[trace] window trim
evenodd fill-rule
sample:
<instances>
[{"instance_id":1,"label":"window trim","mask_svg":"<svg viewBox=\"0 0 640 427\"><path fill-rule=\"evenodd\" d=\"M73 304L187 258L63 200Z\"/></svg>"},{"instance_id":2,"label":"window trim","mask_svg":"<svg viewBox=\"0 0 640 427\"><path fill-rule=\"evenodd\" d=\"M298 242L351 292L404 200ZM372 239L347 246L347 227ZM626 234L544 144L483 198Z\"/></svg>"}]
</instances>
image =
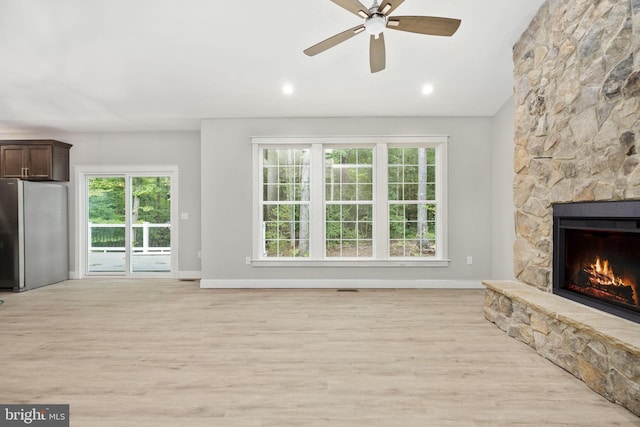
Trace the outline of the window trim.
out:
<instances>
[{"instance_id":1,"label":"window trim","mask_svg":"<svg viewBox=\"0 0 640 427\"><path fill-rule=\"evenodd\" d=\"M447 202L447 154L448 136L328 136L324 137L292 136L270 136L266 137L252 137L252 183L253 193L252 258L250 264L254 266L293 267L388 267L393 266L412 267L447 267L449 263L448 255ZM384 226L377 225L374 230L374 258L324 258L325 242L324 227L311 227L310 242L310 258L263 258L261 253L262 243L262 230L260 225L262 168L260 152L261 148L288 148L301 147L310 148L311 175L310 224L314 224L318 216L323 225L325 220L324 203L324 171L323 148L329 145L374 147L374 224L384 224ZM388 251L389 239L387 185L379 185L388 181L388 169L379 165L387 165L387 149L389 145L411 147L420 146L436 148L436 160L438 167L436 173L436 239L438 243L435 257L417 258L389 257ZM317 167L318 157L323 167ZM313 185L317 181L322 185Z\"/></svg>"}]
</instances>

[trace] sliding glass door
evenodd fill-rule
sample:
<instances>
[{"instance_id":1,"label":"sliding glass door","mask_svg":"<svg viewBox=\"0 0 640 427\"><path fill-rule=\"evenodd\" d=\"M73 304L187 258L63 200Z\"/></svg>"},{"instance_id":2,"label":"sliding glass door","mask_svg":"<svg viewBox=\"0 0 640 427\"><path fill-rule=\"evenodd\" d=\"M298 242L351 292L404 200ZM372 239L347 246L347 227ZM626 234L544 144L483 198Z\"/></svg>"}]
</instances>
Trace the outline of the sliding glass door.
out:
<instances>
[{"instance_id":1,"label":"sliding glass door","mask_svg":"<svg viewBox=\"0 0 640 427\"><path fill-rule=\"evenodd\" d=\"M171 196L172 176L155 174L151 175L131 174L126 173L121 175L101 175L87 174L85 179L86 227L86 275L159 275L172 272L172 203Z\"/></svg>"}]
</instances>

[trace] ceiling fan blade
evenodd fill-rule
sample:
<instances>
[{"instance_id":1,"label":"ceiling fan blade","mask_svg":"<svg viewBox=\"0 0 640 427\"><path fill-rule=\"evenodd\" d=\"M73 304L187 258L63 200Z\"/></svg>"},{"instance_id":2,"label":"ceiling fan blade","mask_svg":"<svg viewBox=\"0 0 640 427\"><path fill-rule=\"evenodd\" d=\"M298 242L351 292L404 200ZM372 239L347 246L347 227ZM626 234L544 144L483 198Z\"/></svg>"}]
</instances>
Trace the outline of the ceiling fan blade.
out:
<instances>
[{"instance_id":1,"label":"ceiling fan blade","mask_svg":"<svg viewBox=\"0 0 640 427\"><path fill-rule=\"evenodd\" d=\"M383 33L380 33L377 38L373 35L370 36L370 64L371 72L374 73L384 70L386 65L386 56L384 38Z\"/></svg>"},{"instance_id":2,"label":"ceiling fan blade","mask_svg":"<svg viewBox=\"0 0 640 427\"><path fill-rule=\"evenodd\" d=\"M331 1L349 11L363 18L367 18L367 17L371 16L369 9L364 6L360 1L356 0L331 0Z\"/></svg>"},{"instance_id":3,"label":"ceiling fan blade","mask_svg":"<svg viewBox=\"0 0 640 427\"><path fill-rule=\"evenodd\" d=\"M313 56L323 52L347 40L365 30L364 25L359 25L350 29L335 35L308 48L303 52L309 56Z\"/></svg>"},{"instance_id":4,"label":"ceiling fan blade","mask_svg":"<svg viewBox=\"0 0 640 427\"><path fill-rule=\"evenodd\" d=\"M444 36L452 36L457 30L461 23L461 20L448 18L421 16L396 16L394 17L390 17L387 24L387 28L403 31L429 35Z\"/></svg>"},{"instance_id":5,"label":"ceiling fan blade","mask_svg":"<svg viewBox=\"0 0 640 427\"><path fill-rule=\"evenodd\" d=\"M403 0L384 0L380 6L379 6L378 10L386 16L390 14L399 6L405 1Z\"/></svg>"}]
</instances>

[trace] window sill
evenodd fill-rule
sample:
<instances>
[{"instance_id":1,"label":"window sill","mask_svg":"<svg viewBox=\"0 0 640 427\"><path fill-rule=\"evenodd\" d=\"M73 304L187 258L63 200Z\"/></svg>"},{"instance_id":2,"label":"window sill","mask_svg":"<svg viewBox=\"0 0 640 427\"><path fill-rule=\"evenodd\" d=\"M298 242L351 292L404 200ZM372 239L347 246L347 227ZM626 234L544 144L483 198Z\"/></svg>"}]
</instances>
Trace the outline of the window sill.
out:
<instances>
[{"instance_id":1,"label":"window sill","mask_svg":"<svg viewBox=\"0 0 640 427\"><path fill-rule=\"evenodd\" d=\"M297 260L269 259L253 259L250 266L259 267L430 267L448 267L449 263L449 259L431 259L415 260L411 259L395 260L356 260L352 259L344 260L307 260L303 259Z\"/></svg>"}]
</instances>

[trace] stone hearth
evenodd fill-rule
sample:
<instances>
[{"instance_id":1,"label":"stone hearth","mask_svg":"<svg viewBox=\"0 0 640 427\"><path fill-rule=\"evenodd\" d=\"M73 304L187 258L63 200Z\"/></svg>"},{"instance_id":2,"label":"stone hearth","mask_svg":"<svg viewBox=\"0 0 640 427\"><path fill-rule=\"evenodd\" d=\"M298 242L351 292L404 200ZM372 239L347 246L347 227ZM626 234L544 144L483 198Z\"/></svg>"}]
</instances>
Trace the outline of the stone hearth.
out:
<instances>
[{"instance_id":1,"label":"stone hearth","mask_svg":"<svg viewBox=\"0 0 640 427\"><path fill-rule=\"evenodd\" d=\"M582 380L592 389L608 399L625 407L640 417L640 325L596 310L558 296L543 292L521 283L510 281L484 281L487 290L484 313L486 318L508 334L534 348L538 353Z\"/></svg>"}]
</instances>

